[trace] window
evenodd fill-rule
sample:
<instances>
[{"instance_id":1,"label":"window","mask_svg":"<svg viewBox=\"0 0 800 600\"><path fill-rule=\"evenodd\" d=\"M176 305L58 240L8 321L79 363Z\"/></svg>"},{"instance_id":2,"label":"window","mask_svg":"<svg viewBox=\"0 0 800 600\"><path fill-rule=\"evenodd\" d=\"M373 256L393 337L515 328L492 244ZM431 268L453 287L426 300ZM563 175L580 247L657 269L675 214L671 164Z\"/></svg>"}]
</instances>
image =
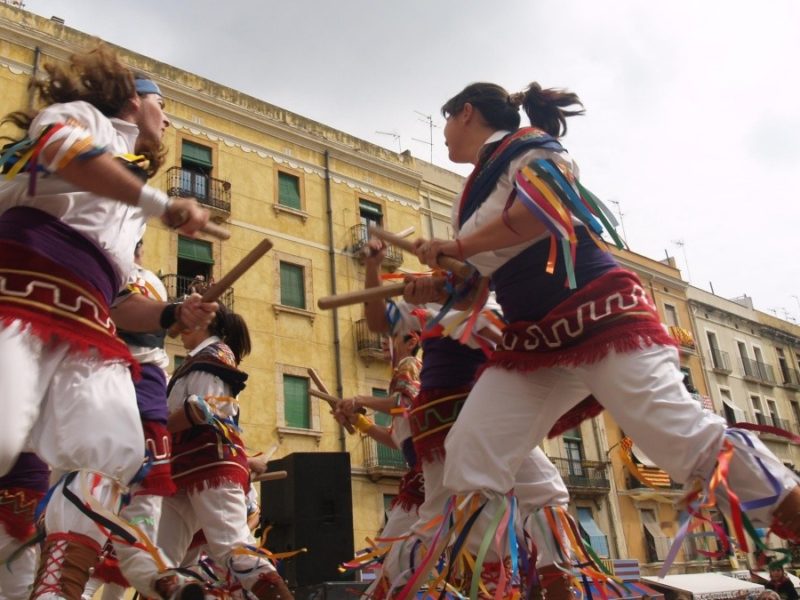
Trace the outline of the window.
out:
<instances>
[{"instance_id":1,"label":"window","mask_svg":"<svg viewBox=\"0 0 800 600\"><path fill-rule=\"evenodd\" d=\"M179 236L177 252L177 268L176 297L180 298L194 291L201 291L195 288L199 284L207 284L210 280L214 263L213 252L213 247L210 242Z\"/></svg>"},{"instance_id":2,"label":"window","mask_svg":"<svg viewBox=\"0 0 800 600\"><path fill-rule=\"evenodd\" d=\"M709 345L711 357L712 367L718 370L728 370L729 366L727 363L727 353L723 353L720 349L717 337L715 333L710 331L706 331L706 334Z\"/></svg>"},{"instance_id":3,"label":"window","mask_svg":"<svg viewBox=\"0 0 800 600\"><path fill-rule=\"evenodd\" d=\"M609 551L607 537L602 531L594 520L592 513L592 509L588 507L577 507L578 520L581 536L585 542L589 544L599 557L609 557Z\"/></svg>"},{"instance_id":4,"label":"window","mask_svg":"<svg viewBox=\"0 0 800 600\"><path fill-rule=\"evenodd\" d=\"M724 416L728 424L732 425L736 423L746 421L744 412L734 403L730 390L726 388L719 388L720 395L722 400Z\"/></svg>"},{"instance_id":5,"label":"window","mask_svg":"<svg viewBox=\"0 0 800 600\"><path fill-rule=\"evenodd\" d=\"M173 359L174 368L173 373L179 369L185 361L186 360L186 356L180 355L175 355Z\"/></svg>"},{"instance_id":6,"label":"window","mask_svg":"<svg viewBox=\"0 0 800 600\"><path fill-rule=\"evenodd\" d=\"M300 309L306 309L304 274L303 266L282 261L280 263L280 302L282 305Z\"/></svg>"},{"instance_id":7,"label":"window","mask_svg":"<svg viewBox=\"0 0 800 600\"><path fill-rule=\"evenodd\" d=\"M664 304L664 311L666 324L671 327L679 325L677 311L675 306L668 304Z\"/></svg>"},{"instance_id":8,"label":"window","mask_svg":"<svg viewBox=\"0 0 800 600\"><path fill-rule=\"evenodd\" d=\"M388 494L384 493L383 495L382 493L384 514L383 527L387 524L392 505L396 498L396 494Z\"/></svg>"},{"instance_id":9,"label":"window","mask_svg":"<svg viewBox=\"0 0 800 600\"><path fill-rule=\"evenodd\" d=\"M278 171L278 204L285 207L300 211L302 209L300 177L283 171Z\"/></svg>"},{"instance_id":10,"label":"window","mask_svg":"<svg viewBox=\"0 0 800 600\"><path fill-rule=\"evenodd\" d=\"M285 374L283 375L284 407L284 417L286 426L301 429L311 429L311 417L309 393L309 382L308 378Z\"/></svg>"},{"instance_id":11,"label":"window","mask_svg":"<svg viewBox=\"0 0 800 600\"><path fill-rule=\"evenodd\" d=\"M777 427L782 427L781 425L775 400L766 399L767 409L769 413L768 418L768 424Z\"/></svg>"},{"instance_id":12,"label":"window","mask_svg":"<svg viewBox=\"0 0 800 600\"><path fill-rule=\"evenodd\" d=\"M394 467L401 467L405 466L405 460L402 451L375 442L379 466ZM374 420L376 424L385 427L390 427L392 419L391 415L379 411L375 411ZM372 388L371 393L372 396L383 398L388 396L388 390L380 388Z\"/></svg>"},{"instance_id":13,"label":"window","mask_svg":"<svg viewBox=\"0 0 800 600\"><path fill-rule=\"evenodd\" d=\"M369 226L374 225L379 227L383 227L383 215L381 205L364 199L359 199L359 208L360 222L368 228Z\"/></svg>"},{"instance_id":14,"label":"window","mask_svg":"<svg viewBox=\"0 0 800 600\"><path fill-rule=\"evenodd\" d=\"M680 369L683 374L683 384L684 386L690 394L696 394L697 390L693 384L692 374L690 368L686 367L680 367Z\"/></svg>"},{"instance_id":15,"label":"window","mask_svg":"<svg viewBox=\"0 0 800 600\"><path fill-rule=\"evenodd\" d=\"M199 199L206 199L208 195L208 179L213 168L211 148L206 147L187 140L183 140L181 156L181 188Z\"/></svg>"},{"instance_id":16,"label":"window","mask_svg":"<svg viewBox=\"0 0 800 600\"><path fill-rule=\"evenodd\" d=\"M672 541L662 530L657 520L655 510L651 509L641 509L641 516L644 530L647 558L648 562L657 562L665 560L671 547Z\"/></svg>"},{"instance_id":17,"label":"window","mask_svg":"<svg viewBox=\"0 0 800 600\"><path fill-rule=\"evenodd\" d=\"M783 349L775 347L778 358L778 362L781 373L782 379L782 383L792 383L790 368L786 359Z\"/></svg>"},{"instance_id":18,"label":"window","mask_svg":"<svg viewBox=\"0 0 800 600\"><path fill-rule=\"evenodd\" d=\"M581 477L585 475L582 462L583 460L582 439L580 437L580 430L574 429L564 433L564 443L567 460L568 470L570 475Z\"/></svg>"},{"instance_id":19,"label":"window","mask_svg":"<svg viewBox=\"0 0 800 600\"><path fill-rule=\"evenodd\" d=\"M790 405L795 422L795 428L800 430L800 404L796 401L790 401Z\"/></svg>"},{"instance_id":20,"label":"window","mask_svg":"<svg viewBox=\"0 0 800 600\"><path fill-rule=\"evenodd\" d=\"M764 415L760 396L751 394L750 399L755 419L756 422L760 424L766 424L766 419Z\"/></svg>"}]
</instances>

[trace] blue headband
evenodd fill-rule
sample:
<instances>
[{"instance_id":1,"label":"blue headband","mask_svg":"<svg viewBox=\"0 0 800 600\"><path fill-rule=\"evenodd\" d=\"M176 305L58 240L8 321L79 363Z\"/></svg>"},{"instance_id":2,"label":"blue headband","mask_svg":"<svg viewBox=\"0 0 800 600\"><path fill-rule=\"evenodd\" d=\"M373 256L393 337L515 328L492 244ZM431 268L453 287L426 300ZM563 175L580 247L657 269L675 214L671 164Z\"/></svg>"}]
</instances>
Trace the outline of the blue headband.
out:
<instances>
[{"instance_id":1,"label":"blue headband","mask_svg":"<svg viewBox=\"0 0 800 600\"><path fill-rule=\"evenodd\" d=\"M139 95L152 94L158 94L159 96L163 96L160 89L157 84L153 81L149 79L135 79L135 87L136 91Z\"/></svg>"}]
</instances>

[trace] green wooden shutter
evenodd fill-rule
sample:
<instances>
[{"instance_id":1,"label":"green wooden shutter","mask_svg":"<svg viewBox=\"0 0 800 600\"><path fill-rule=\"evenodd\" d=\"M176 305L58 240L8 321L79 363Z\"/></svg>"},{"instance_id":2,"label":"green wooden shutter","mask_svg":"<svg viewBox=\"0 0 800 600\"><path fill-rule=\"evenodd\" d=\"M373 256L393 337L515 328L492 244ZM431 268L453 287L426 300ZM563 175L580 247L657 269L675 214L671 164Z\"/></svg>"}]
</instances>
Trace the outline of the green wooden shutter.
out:
<instances>
[{"instance_id":1,"label":"green wooden shutter","mask_svg":"<svg viewBox=\"0 0 800 600\"><path fill-rule=\"evenodd\" d=\"M212 152L210 148L184 140L182 143L182 152L181 156L182 162L188 163L209 169L213 167L212 158Z\"/></svg>"},{"instance_id":2,"label":"green wooden shutter","mask_svg":"<svg viewBox=\"0 0 800 600\"><path fill-rule=\"evenodd\" d=\"M280 281L281 305L304 309L306 308L305 298L304 279L303 267L289 263L280 262Z\"/></svg>"},{"instance_id":3,"label":"green wooden shutter","mask_svg":"<svg viewBox=\"0 0 800 600\"><path fill-rule=\"evenodd\" d=\"M376 446L378 462L380 466L399 468L406 468L406 463L402 451L388 447L380 443L376 442ZM382 426L387 427L391 426L392 417L388 414L376 411L374 417L375 423ZM388 391L378 388L372 388L372 395L376 397L384 397L388 396Z\"/></svg>"},{"instance_id":4,"label":"green wooden shutter","mask_svg":"<svg viewBox=\"0 0 800 600\"><path fill-rule=\"evenodd\" d=\"M286 425L290 427L306 429L310 429L311 424L309 394L308 395L309 386L307 378L288 375L283 375L284 397L284 414Z\"/></svg>"},{"instance_id":5,"label":"green wooden shutter","mask_svg":"<svg viewBox=\"0 0 800 600\"><path fill-rule=\"evenodd\" d=\"M178 257L181 258L208 264L214 264L212 243L180 236L178 238Z\"/></svg>"},{"instance_id":6,"label":"green wooden shutter","mask_svg":"<svg viewBox=\"0 0 800 600\"><path fill-rule=\"evenodd\" d=\"M297 210L301 210L300 185L299 178L288 173L278 172L279 194L279 204Z\"/></svg>"}]
</instances>

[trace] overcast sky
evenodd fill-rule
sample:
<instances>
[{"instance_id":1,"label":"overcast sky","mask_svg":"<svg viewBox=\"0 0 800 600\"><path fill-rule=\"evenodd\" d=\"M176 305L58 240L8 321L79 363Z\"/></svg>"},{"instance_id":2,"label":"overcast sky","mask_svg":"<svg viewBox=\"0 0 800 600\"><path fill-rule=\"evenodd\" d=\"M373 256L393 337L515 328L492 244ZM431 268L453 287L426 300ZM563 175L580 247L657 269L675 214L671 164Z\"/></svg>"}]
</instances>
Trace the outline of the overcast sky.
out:
<instances>
[{"instance_id":1,"label":"overcast sky","mask_svg":"<svg viewBox=\"0 0 800 600\"><path fill-rule=\"evenodd\" d=\"M625 235L632 250L656 259L674 254L685 280L724 297L751 295L757 308L800 322L800 267L797 260L800 173L800 4L795 0L771 0L766 3L707 0L657 2L650 0L338 0L243 0L213 1L26 0L26 9L46 17L60 16L67 25L233 88L390 149L409 149L418 158L430 160L428 114L433 118L433 163L465 174L467 170L449 163L442 136L440 106L471 81L491 81L517 92L533 79L548 87L568 87L582 98L588 114L570 120L564 144L581 166L582 182L622 213Z\"/></svg>"}]
</instances>

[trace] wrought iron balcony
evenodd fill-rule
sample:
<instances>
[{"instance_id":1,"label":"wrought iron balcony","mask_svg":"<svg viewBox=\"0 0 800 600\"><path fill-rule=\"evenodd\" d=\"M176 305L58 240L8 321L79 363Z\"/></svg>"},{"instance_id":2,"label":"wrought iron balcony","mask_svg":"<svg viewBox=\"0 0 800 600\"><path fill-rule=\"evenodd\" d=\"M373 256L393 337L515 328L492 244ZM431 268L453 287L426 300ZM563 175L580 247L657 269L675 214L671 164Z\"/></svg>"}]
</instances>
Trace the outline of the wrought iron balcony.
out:
<instances>
[{"instance_id":1,"label":"wrought iron balcony","mask_svg":"<svg viewBox=\"0 0 800 600\"><path fill-rule=\"evenodd\" d=\"M230 182L214 178L199 172L179 167L172 167L167 172L167 195L178 197L195 197L198 202L228 216L231 211L231 186Z\"/></svg>"},{"instance_id":2,"label":"wrought iron balcony","mask_svg":"<svg viewBox=\"0 0 800 600\"><path fill-rule=\"evenodd\" d=\"M610 489L607 463L595 461L575 461L563 458L551 458L551 462L555 465L566 485L572 491L600 495L608 493Z\"/></svg>"},{"instance_id":3,"label":"wrought iron balcony","mask_svg":"<svg viewBox=\"0 0 800 600\"><path fill-rule=\"evenodd\" d=\"M167 290L168 296L168 301L179 301L194 292L203 293L205 289L194 284L196 278L175 274L167 274L160 277ZM234 311L234 289L229 287L217 301L231 311Z\"/></svg>"},{"instance_id":4,"label":"wrought iron balcony","mask_svg":"<svg viewBox=\"0 0 800 600\"><path fill-rule=\"evenodd\" d=\"M713 370L719 373L728 374L732 371L730 356L728 352L723 351L718 348L712 347L710 350L710 360Z\"/></svg>"},{"instance_id":5,"label":"wrought iron balcony","mask_svg":"<svg viewBox=\"0 0 800 600\"><path fill-rule=\"evenodd\" d=\"M781 384L786 387L797 390L800 389L800 373L795 369L781 366L781 370L782 380Z\"/></svg>"},{"instance_id":6,"label":"wrought iron balcony","mask_svg":"<svg viewBox=\"0 0 800 600\"><path fill-rule=\"evenodd\" d=\"M373 332L369 330L366 319L361 319L355 322L354 329L357 353L362 358L368 361L373 360L387 360L383 351L381 335Z\"/></svg>"},{"instance_id":7,"label":"wrought iron balcony","mask_svg":"<svg viewBox=\"0 0 800 600\"><path fill-rule=\"evenodd\" d=\"M408 469L406 462L401 451L389 448L368 437L362 437L362 446L364 458L364 466L368 474L373 480L377 480L383 477L401 477Z\"/></svg>"},{"instance_id":8,"label":"wrought iron balcony","mask_svg":"<svg viewBox=\"0 0 800 600\"><path fill-rule=\"evenodd\" d=\"M350 250L356 258L363 262L363 256L360 251L367 243L369 239L369 232L366 224L360 223L351 227L351 239ZM389 244L386 249L383 264L387 268L392 271L400 267L403 263L403 255L402 250L393 245Z\"/></svg>"},{"instance_id":9,"label":"wrought iron balcony","mask_svg":"<svg viewBox=\"0 0 800 600\"><path fill-rule=\"evenodd\" d=\"M776 383L773 366L745 357L740 357L742 368L742 374L744 378L768 385L773 385Z\"/></svg>"}]
</instances>

